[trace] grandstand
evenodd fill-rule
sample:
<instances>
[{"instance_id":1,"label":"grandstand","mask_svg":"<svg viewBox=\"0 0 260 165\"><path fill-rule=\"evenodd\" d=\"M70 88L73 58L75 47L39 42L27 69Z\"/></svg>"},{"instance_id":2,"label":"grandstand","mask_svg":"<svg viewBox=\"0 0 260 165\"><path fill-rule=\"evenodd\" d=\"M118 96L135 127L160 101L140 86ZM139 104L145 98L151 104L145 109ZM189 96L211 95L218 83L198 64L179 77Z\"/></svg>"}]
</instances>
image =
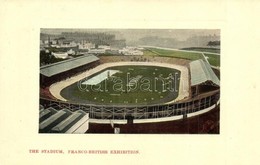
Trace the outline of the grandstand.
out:
<instances>
[{"instance_id":1,"label":"grandstand","mask_svg":"<svg viewBox=\"0 0 260 165\"><path fill-rule=\"evenodd\" d=\"M88 121L89 119L88 114L83 111L79 110L75 112L71 112L71 111L65 108L66 109L57 110L51 107L49 107L49 108L41 110L39 115L40 117L39 124L40 122L39 129L39 133L76 133L80 134L85 133L88 129Z\"/></svg>"},{"instance_id":2,"label":"grandstand","mask_svg":"<svg viewBox=\"0 0 260 165\"><path fill-rule=\"evenodd\" d=\"M57 81L59 81L67 77L69 77L77 73L95 66L98 65L99 58L95 56L90 54L82 56L75 58L74 58L67 60L48 65L42 66L40 69L40 82L41 86L47 86Z\"/></svg>"},{"instance_id":3,"label":"grandstand","mask_svg":"<svg viewBox=\"0 0 260 165\"><path fill-rule=\"evenodd\" d=\"M193 95L197 95L200 93L202 93L209 90L215 90L219 88L220 84L220 82L218 78L208 63L200 59L201 60L198 60L190 62L189 67L190 65L191 81L191 85L192 93Z\"/></svg>"},{"instance_id":4,"label":"grandstand","mask_svg":"<svg viewBox=\"0 0 260 165\"><path fill-rule=\"evenodd\" d=\"M41 109L40 110L40 120L39 118L40 123L51 116L57 112L57 110L53 109L55 108L50 107L46 109L43 108L45 107L41 106L44 107Z\"/></svg>"}]
</instances>

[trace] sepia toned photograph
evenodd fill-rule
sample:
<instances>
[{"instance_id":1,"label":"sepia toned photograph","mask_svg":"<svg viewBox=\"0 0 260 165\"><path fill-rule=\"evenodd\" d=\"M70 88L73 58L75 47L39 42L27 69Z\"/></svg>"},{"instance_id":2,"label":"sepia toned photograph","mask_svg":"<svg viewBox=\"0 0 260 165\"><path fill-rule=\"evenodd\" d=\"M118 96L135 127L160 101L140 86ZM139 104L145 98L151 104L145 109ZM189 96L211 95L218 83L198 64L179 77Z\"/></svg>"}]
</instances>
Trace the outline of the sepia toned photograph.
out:
<instances>
[{"instance_id":1,"label":"sepia toned photograph","mask_svg":"<svg viewBox=\"0 0 260 165\"><path fill-rule=\"evenodd\" d=\"M220 29L65 29L41 28L40 33L40 47L39 51L40 65L39 86L40 90L39 103L39 133L90 134L220 134L220 56L221 50Z\"/></svg>"}]
</instances>

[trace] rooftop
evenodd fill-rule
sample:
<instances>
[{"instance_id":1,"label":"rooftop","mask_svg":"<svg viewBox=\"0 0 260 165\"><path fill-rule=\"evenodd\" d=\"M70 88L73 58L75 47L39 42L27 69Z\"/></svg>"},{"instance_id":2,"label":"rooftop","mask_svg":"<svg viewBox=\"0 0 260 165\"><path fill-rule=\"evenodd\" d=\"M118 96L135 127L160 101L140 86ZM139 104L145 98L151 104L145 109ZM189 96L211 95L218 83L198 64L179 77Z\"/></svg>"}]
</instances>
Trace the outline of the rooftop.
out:
<instances>
[{"instance_id":1,"label":"rooftop","mask_svg":"<svg viewBox=\"0 0 260 165\"><path fill-rule=\"evenodd\" d=\"M210 65L206 62L200 59L201 60L198 60L190 62L191 80L191 86L198 85L200 84L209 82L214 85L219 86L220 86L220 82L218 78L215 74Z\"/></svg>"},{"instance_id":2,"label":"rooftop","mask_svg":"<svg viewBox=\"0 0 260 165\"><path fill-rule=\"evenodd\" d=\"M41 74L47 77L50 77L60 73L62 73L75 68L91 63L99 60L99 58L93 55L90 54L79 57L75 58L74 58L59 62L48 65L47 65L40 67L40 74Z\"/></svg>"}]
</instances>

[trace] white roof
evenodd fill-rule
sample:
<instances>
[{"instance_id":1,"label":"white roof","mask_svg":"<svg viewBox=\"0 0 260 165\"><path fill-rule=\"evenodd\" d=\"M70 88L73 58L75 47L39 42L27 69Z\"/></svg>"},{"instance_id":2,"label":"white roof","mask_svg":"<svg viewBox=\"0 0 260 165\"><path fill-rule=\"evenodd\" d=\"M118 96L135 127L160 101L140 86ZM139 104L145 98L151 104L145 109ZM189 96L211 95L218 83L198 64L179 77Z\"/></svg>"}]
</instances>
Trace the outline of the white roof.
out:
<instances>
[{"instance_id":1,"label":"white roof","mask_svg":"<svg viewBox=\"0 0 260 165\"><path fill-rule=\"evenodd\" d=\"M99 58L93 55L89 54L90 55L85 55L80 57L74 58L67 60L63 61L48 65L44 66L43 65L40 69L40 73L45 76L50 77L57 74L73 69L90 63L95 61L99 60Z\"/></svg>"},{"instance_id":2,"label":"white roof","mask_svg":"<svg viewBox=\"0 0 260 165\"><path fill-rule=\"evenodd\" d=\"M200 60L193 61L188 65L190 65L191 79L191 86L198 85L204 83L210 82L214 84L215 85L220 86L220 82L218 78L215 74L210 65L206 62L200 59Z\"/></svg>"}]
</instances>

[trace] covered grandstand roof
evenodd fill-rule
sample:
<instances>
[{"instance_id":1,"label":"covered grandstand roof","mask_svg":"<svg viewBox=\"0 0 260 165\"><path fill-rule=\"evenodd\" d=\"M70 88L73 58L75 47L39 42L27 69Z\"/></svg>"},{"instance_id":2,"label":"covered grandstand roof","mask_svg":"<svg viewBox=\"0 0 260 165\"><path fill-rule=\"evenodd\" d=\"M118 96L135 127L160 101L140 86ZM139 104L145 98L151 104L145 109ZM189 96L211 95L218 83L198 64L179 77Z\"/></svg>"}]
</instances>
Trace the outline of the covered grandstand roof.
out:
<instances>
[{"instance_id":1,"label":"covered grandstand roof","mask_svg":"<svg viewBox=\"0 0 260 165\"><path fill-rule=\"evenodd\" d=\"M88 130L89 126L89 114L85 112L82 110L78 110L74 112L68 109L57 110L51 107L47 108L40 111L40 115L39 132L42 133L70 133L74 134L76 133L80 134L84 133ZM52 111L54 112L52 114L51 110Z\"/></svg>"},{"instance_id":2,"label":"covered grandstand roof","mask_svg":"<svg viewBox=\"0 0 260 165\"><path fill-rule=\"evenodd\" d=\"M93 62L99 60L99 58L93 55L83 55L85 56L78 57L56 63L44 66L43 65L40 69L40 73L45 76L50 77L57 74L73 69L79 67Z\"/></svg>"},{"instance_id":3,"label":"covered grandstand roof","mask_svg":"<svg viewBox=\"0 0 260 165\"><path fill-rule=\"evenodd\" d=\"M220 82L218 78L215 74L210 65L206 62L200 59L201 60L198 60L190 62L191 81L191 86L197 85L205 83L205 84L210 83L213 85L219 86L220 84Z\"/></svg>"}]
</instances>

